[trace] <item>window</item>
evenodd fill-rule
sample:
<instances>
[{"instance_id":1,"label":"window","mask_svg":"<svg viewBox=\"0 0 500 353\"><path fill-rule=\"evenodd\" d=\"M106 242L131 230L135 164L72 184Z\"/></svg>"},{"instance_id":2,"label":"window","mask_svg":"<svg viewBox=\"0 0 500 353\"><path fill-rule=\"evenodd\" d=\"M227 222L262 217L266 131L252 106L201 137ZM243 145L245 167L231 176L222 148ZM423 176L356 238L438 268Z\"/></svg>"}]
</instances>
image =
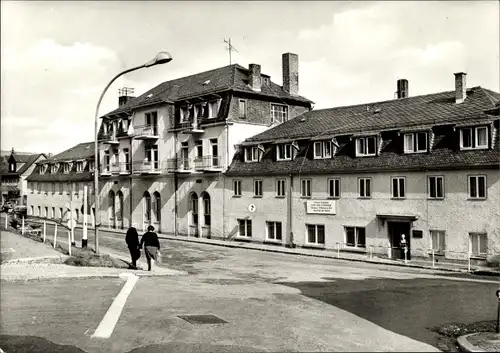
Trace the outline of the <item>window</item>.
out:
<instances>
[{"instance_id":1,"label":"window","mask_svg":"<svg viewBox=\"0 0 500 353\"><path fill-rule=\"evenodd\" d=\"M403 177L393 177L391 178L392 190L392 198L405 198L405 178Z\"/></svg>"},{"instance_id":2,"label":"window","mask_svg":"<svg viewBox=\"0 0 500 353\"><path fill-rule=\"evenodd\" d=\"M250 147L246 148L246 161L249 162L257 162L259 159L259 151L257 147Z\"/></svg>"},{"instance_id":3,"label":"window","mask_svg":"<svg viewBox=\"0 0 500 353\"><path fill-rule=\"evenodd\" d=\"M363 227L345 227L345 241L347 246L350 247L361 248L365 248L366 246L366 239L365 228Z\"/></svg>"},{"instance_id":4,"label":"window","mask_svg":"<svg viewBox=\"0 0 500 353\"><path fill-rule=\"evenodd\" d=\"M486 199L486 176L469 176L469 198L472 199Z\"/></svg>"},{"instance_id":5,"label":"window","mask_svg":"<svg viewBox=\"0 0 500 353\"><path fill-rule=\"evenodd\" d=\"M55 214L55 207L52 207L51 212L51 217L50 218L54 219L56 215Z\"/></svg>"},{"instance_id":6,"label":"window","mask_svg":"<svg viewBox=\"0 0 500 353\"><path fill-rule=\"evenodd\" d=\"M59 194L63 194L63 183L58 183L58 186Z\"/></svg>"},{"instance_id":7,"label":"window","mask_svg":"<svg viewBox=\"0 0 500 353\"><path fill-rule=\"evenodd\" d=\"M63 217L63 208L59 208L59 218L62 219Z\"/></svg>"},{"instance_id":8,"label":"window","mask_svg":"<svg viewBox=\"0 0 500 353\"><path fill-rule=\"evenodd\" d=\"M331 158L332 154L332 145L331 141L320 141L314 143L314 158L316 159L327 158Z\"/></svg>"},{"instance_id":9,"label":"window","mask_svg":"<svg viewBox=\"0 0 500 353\"><path fill-rule=\"evenodd\" d=\"M280 222L266 222L267 227L267 234L266 236L267 240L274 241L282 241L282 223Z\"/></svg>"},{"instance_id":10,"label":"window","mask_svg":"<svg viewBox=\"0 0 500 353\"><path fill-rule=\"evenodd\" d=\"M238 197L242 195L241 192L241 180L233 180L233 186L234 196L238 196Z\"/></svg>"},{"instance_id":11,"label":"window","mask_svg":"<svg viewBox=\"0 0 500 353\"><path fill-rule=\"evenodd\" d=\"M34 215L35 210L34 212L34 207L32 204L30 207L30 215L34 216L35 214Z\"/></svg>"},{"instance_id":12,"label":"window","mask_svg":"<svg viewBox=\"0 0 500 353\"><path fill-rule=\"evenodd\" d=\"M197 225L198 223L198 198L196 194L197 193L192 193L191 196L191 209L190 209L192 217L192 223L193 225Z\"/></svg>"},{"instance_id":13,"label":"window","mask_svg":"<svg viewBox=\"0 0 500 353\"><path fill-rule=\"evenodd\" d=\"M202 159L203 155L203 141L201 140L196 140L195 143L196 159Z\"/></svg>"},{"instance_id":14,"label":"window","mask_svg":"<svg viewBox=\"0 0 500 353\"><path fill-rule=\"evenodd\" d=\"M125 171L130 171L130 157L129 148L124 148L123 151L125 161L125 165L124 167Z\"/></svg>"},{"instance_id":15,"label":"window","mask_svg":"<svg viewBox=\"0 0 500 353\"><path fill-rule=\"evenodd\" d=\"M460 145L461 149L483 149L488 147L488 127L471 127L469 128L462 128L460 131Z\"/></svg>"},{"instance_id":16,"label":"window","mask_svg":"<svg viewBox=\"0 0 500 353\"><path fill-rule=\"evenodd\" d=\"M34 193L34 189L36 185L36 183L32 182L28 182L30 191L30 193Z\"/></svg>"},{"instance_id":17,"label":"window","mask_svg":"<svg viewBox=\"0 0 500 353\"><path fill-rule=\"evenodd\" d=\"M37 215L37 216L41 217L42 216L41 213L41 206L38 206Z\"/></svg>"},{"instance_id":18,"label":"window","mask_svg":"<svg viewBox=\"0 0 500 353\"><path fill-rule=\"evenodd\" d=\"M409 133L404 135L404 153L427 152L427 132L418 132L414 133Z\"/></svg>"},{"instance_id":19,"label":"window","mask_svg":"<svg viewBox=\"0 0 500 353\"><path fill-rule=\"evenodd\" d=\"M159 193L160 192L155 191L153 195L153 200L152 200L154 204L153 206L153 210L155 218L155 222L160 222L161 220L161 197Z\"/></svg>"},{"instance_id":20,"label":"window","mask_svg":"<svg viewBox=\"0 0 500 353\"><path fill-rule=\"evenodd\" d=\"M244 100L239 100L239 118L246 118L247 116L247 102Z\"/></svg>"},{"instance_id":21,"label":"window","mask_svg":"<svg viewBox=\"0 0 500 353\"><path fill-rule=\"evenodd\" d=\"M432 248L436 254L444 254L445 248L446 250L445 241L445 231L439 230L430 230L431 240L431 246Z\"/></svg>"},{"instance_id":22,"label":"window","mask_svg":"<svg viewBox=\"0 0 500 353\"><path fill-rule=\"evenodd\" d=\"M154 111L145 114L146 126L149 130L150 132L153 136L157 136L158 134L158 126L157 113L158 112Z\"/></svg>"},{"instance_id":23,"label":"window","mask_svg":"<svg viewBox=\"0 0 500 353\"><path fill-rule=\"evenodd\" d=\"M94 161L90 161L89 164L89 171L94 171L95 169L95 163Z\"/></svg>"},{"instance_id":24,"label":"window","mask_svg":"<svg viewBox=\"0 0 500 353\"><path fill-rule=\"evenodd\" d=\"M83 172L83 163L84 162L80 161L76 163L76 166L77 172Z\"/></svg>"},{"instance_id":25,"label":"window","mask_svg":"<svg viewBox=\"0 0 500 353\"><path fill-rule=\"evenodd\" d=\"M284 122L288 120L288 106L271 104L271 123L280 123Z\"/></svg>"},{"instance_id":26,"label":"window","mask_svg":"<svg viewBox=\"0 0 500 353\"><path fill-rule=\"evenodd\" d=\"M308 224L306 225L307 229L307 244L324 245L325 243L325 229L324 225L318 225Z\"/></svg>"},{"instance_id":27,"label":"window","mask_svg":"<svg viewBox=\"0 0 500 353\"><path fill-rule=\"evenodd\" d=\"M15 165L16 167L15 163L10 163L9 166L9 171L11 172L15 172Z\"/></svg>"},{"instance_id":28,"label":"window","mask_svg":"<svg viewBox=\"0 0 500 353\"><path fill-rule=\"evenodd\" d=\"M263 195L262 184L262 180L254 180L254 197L262 197Z\"/></svg>"},{"instance_id":29,"label":"window","mask_svg":"<svg viewBox=\"0 0 500 353\"><path fill-rule=\"evenodd\" d=\"M277 159L278 161L283 160L291 160L292 158L292 145L290 144L281 144L276 146L277 150Z\"/></svg>"},{"instance_id":30,"label":"window","mask_svg":"<svg viewBox=\"0 0 500 353\"><path fill-rule=\"evenodd\" d=\"M70 171L70 164L68 163L64 163L63 168L63 172L65 173L69 173Z\"/></svg>"},{"instance_id":31,"label":"window","mask_svg":"<svg viewBox=\"0 0 500 353\"><path fill-rule=\"evenodd\" d=\"M252 237L252 221L248 219L237 219L239 228L238 235L240 237L248 237L248 238Z\"/></svg>"},{"instance_id":32,"label":"window","mask_svg":"<svg viewBox=\"0 0 500 353\"><path fill-rule=\"evenodd\" d=\"M103 171L105 172L109 172L110 170L110 155L109 151L105 151L104 154L104 166Z\"/></svg>"},{"instance_id":33,"label":"window","mask_svg":"<svg viewBox=\"0 0 500 353\"><path fill-rule=\"evenodd\" d=\"M301 197L311 197L311 179L301 179Z\"/></svg>"},{"instance_id":34,"label":"window","mask_svg":"<svg viewBox=\"0 0 500 353\"><path fill-rule=\"evenodd\" d=\"M440 176L429 176L428 180L429 198L438 199L444 198L444 177Z\"/></svg>"},{"instance_id":35,"label":"window","mask_svg":"<svg viewBox=\"0 0 500 353\"><path fill-rule=\"evenodd\" d=\"M212 158L211 159L212 167L218 167L220 163L219 164L219 160L218 141L216 137L215 139L209 139L211 148L212 155L211 153Z\"/></svg>"},{"instance_id":36,"label":"window","mask_svg":"<svg viewBox=\"0 0 500 353\"><path fill-rule=\"evenodd\" d=\"M328 183L327 187L328 191L328 197L331 198L340 198L340 179L328 179Z\"/></svg>"},{"instance_id":37,"label":"window","mask_svg":"<svg viewBox=\"0 0 500 353\"><path fill-rule=\"evenodd\" d=\"M376 153L376 138L375 136L371 136L369 137L362 137L357 139L356 142L356 156L374 156Z\"/></svg>"},{"instance_id":38,"label":"window","mask_svg":"<svg viewBox=\"0 0 500 353\"><path fill-rule=\"evenodd\" d=\"M283 179L277 179L276 182L276 196L279 197L285 197L286 192L285 191L285 180Z\"/></svg>"},{"instance_id":39,"label":"window","mask_svg":"<svg viewBox=\"0 0 500 353\"><path fill-rule=\"evenodd\" d=\"M203 200L204 216L204 224L208 226L211 225L211 218L210 197L206 192L203 196Z\"/></svg>"},{"instance_id":40,"label":"window","mask_svg":"<svg viewBox=\"0 0 500 353\"><path fill-rule=\"evenodd\" d=\"M147 192L146 191L143 195L144 219L145 222L149 223L151 220L151 198L149 193Z\"/></svg>"},{"instance_id":41,"label":"window","mask_svg":"<svg viewBox=\"0 0 500 353\"><path fill-rule=\"evenodd\" d=\"M472 255L484 257L487 253L487 234L485 233L469 233L469 251Z\"/></svg>"},{"instance_id":42,"label":"window","mask_svg":"<svg viewBox=\"0 0 500 353\"><path fill-rule=\"evenodd\" d=\"M370 198L371 196L371 178L359 178L358 186L359 190L359 197L364 198Z\"/></svg>"},{"instance_id":43,"label":"window","mask_svg":"<svg viewBox=\"0 0 500 353\"><path fill-rule=\"evenodd\" d=\"M213 101L208 103L208 118L214 118L217 116L218 112L218 105L217 101Z\"/></svg>"},{"instance_id":44,"label":"window","mask_svg":"<svg viewBox=\"0 0 500 353\"><path fill-rule=\"evenodd\" d=\"M47 218L49 217L49 213L48 208L49 207L45 206L44 211L45 211L44 213L44 217Z\"/></svg>"}]
</instances>

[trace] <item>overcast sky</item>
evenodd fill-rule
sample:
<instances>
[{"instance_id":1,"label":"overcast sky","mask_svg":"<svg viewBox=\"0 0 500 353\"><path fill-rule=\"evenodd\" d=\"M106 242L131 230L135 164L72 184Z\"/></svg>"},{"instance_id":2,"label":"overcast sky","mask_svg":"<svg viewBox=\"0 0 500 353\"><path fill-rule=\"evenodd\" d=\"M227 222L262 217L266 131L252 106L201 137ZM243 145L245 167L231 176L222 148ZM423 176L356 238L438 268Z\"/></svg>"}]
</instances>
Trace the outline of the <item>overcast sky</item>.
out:
<instances>
[{"instance_id":1,"label":"overcast sky","mask_svg":"<svg viewBox=\"0 0 500 353\"><path fill-rule=\"evenodd\" d=\"M315 102L315 109L392 99L398 78L408 78L411 96L454 89L454 72L467 71L467 87L480 86L499 92L499 1L381 2L302 2L298 1L262 2L201 2L121 1L99 2L68 1L46 2L1 1L1 148L23 151L57 153L79 142L92 141L94 132L94 109L101 91L109 80L120 71L147 61L161 50L169 50L175 59L170 63L132 73L112 85L101 106L101 115L117 107L119 87L134 87L137 95L164 81L226 65L230 62L223 39L230 37L238 53L233 53L233 61L247 67L249 63L258 63L274 82L282 84L281 53L292 52L299 54L299 93Z\"/></svg>"}]
</instances>

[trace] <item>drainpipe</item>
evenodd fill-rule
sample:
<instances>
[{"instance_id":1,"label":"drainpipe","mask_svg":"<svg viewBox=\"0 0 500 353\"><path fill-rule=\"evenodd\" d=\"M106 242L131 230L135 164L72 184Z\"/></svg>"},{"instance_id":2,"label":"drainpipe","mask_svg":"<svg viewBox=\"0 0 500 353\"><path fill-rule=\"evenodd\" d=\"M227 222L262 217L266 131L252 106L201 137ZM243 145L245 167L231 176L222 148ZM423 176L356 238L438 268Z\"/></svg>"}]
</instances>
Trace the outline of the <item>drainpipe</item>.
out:
<instances>
[{"instance_id":1,"label":"drainpipe","mask_svg":"<svg viewBox=\"0 0 500 353\"><path fill-rule=\"evenodd\" d=\"M174 223L174 235L178 237L178 197L177 193L178 187L178 175L174 170ZM175 150L177 147L177 132L175 132L174 135L174 142ZM176 160L175 158L175 163L177 163L177 150L175 154Z\"/></svg>"},{"instance_id":2,"label":"drainpipe","mask_svg":"<svg viewBox=\"0 0 500 353\"><path fill-rule=\"evenodd\" d=\"M293 179L293 175L289 174L290 179L287 196L287 218L288 238L288 242L287 246L293 248L294 244L293 243L292 219L292 205Z\"/></svg>"},{"instance_id":3,"label":"drainpipe","mask_svg":"<svg viewBox=\"0 0 500 353\"><path fill-rule=\"evenodd\" d=\"M133 157L133 149L132 142L133 144L133 139L134 138L130 137L130 150L129 154L130 172L130 177L129 182L130 180L129 197L129 206L130 210L129 227L132 227L133 219L133 194L132 190L133 186L133 177L132 179L133 173L133 161L132 163Z\"/></svg>"},{"instance_id":4,"label":"drainpipe","mask_svg":"<svg viewBox=\"0 0 500 353\"><path fill-rule=\"evenodd\" d=\"M226 204L226 178L225 173L224 171L223 178L223 228L222 237L225 241L226 239L226 212L225 208ZM225 127L226 133L226 165L224 170L227 171L227 169L229 165L229 128L227 122L226 123Z\"/></svg>"}]
</instances>

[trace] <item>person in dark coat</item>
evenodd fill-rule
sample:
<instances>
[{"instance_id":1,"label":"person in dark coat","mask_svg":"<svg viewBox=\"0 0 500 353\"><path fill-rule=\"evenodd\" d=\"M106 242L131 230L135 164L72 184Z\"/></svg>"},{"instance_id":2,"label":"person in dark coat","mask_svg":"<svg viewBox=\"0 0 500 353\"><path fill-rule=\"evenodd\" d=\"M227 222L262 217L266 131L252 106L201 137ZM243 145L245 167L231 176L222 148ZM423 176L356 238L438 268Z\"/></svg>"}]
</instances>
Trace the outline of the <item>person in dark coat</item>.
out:
<instances>
[{"instance_id":1,"label":"person in dark coat","mask_svg":"<svg viewBox=\"0 0 500 353\"><path fill-rule=\"evenodd\" d=\"M142 237L140 243L140 249L144 244L144 251L146 256L148 267L148 271L151 271L152 265L152 260L156 261L159 254L160 249L160 245L159 241L158 236L154 231L154 226L148 226L147 231Z\"/></svg>"},{"instance_id":2,"label":"person in dark coat","mask_svg":"<svg viewBox=\"0 0 500 353\"><path fill-rule=\"evenodd\" d=\"M126 237L126 241L131 257L132 263L131 263L133 268L137 270L137 261L140 257L141 255L139 239L139 235L136 229L136 224L132 222L132 226L127 230Z\"/></svg>"}]
</instances>

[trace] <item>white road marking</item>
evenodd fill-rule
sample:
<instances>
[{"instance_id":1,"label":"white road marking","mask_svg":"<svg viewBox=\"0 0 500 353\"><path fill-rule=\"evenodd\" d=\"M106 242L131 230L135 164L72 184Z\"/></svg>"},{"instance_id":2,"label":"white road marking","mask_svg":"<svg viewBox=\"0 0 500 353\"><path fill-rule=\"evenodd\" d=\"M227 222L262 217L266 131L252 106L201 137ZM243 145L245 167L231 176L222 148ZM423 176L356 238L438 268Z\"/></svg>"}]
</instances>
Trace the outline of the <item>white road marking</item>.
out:
<instances>
[{"instance_id":1,"label":"white road marking","mask_svg":"<svg viewBox=\"0 0 500 353\"><path fill-rule=\"evenodd\" d=\"M0 252L2 253L15 252L16 250L12 248L5 248L7 249L2 249Z\"/></svg>"},{"instance_id":2,"label":"white road marking","mask_svg":"<svg viewBox=\"0 0 500 353\"><path fill-rule=\"evenodd\" d=\"M95 331L91 338L109 338L113 332L113 331L120 316L127 299L136 283L138 281L139 277L133 274L127 273L123 273L118 276L121 278L129 278L118 295L114 300L101 322Z\"/></svg>"}]
</instances>

